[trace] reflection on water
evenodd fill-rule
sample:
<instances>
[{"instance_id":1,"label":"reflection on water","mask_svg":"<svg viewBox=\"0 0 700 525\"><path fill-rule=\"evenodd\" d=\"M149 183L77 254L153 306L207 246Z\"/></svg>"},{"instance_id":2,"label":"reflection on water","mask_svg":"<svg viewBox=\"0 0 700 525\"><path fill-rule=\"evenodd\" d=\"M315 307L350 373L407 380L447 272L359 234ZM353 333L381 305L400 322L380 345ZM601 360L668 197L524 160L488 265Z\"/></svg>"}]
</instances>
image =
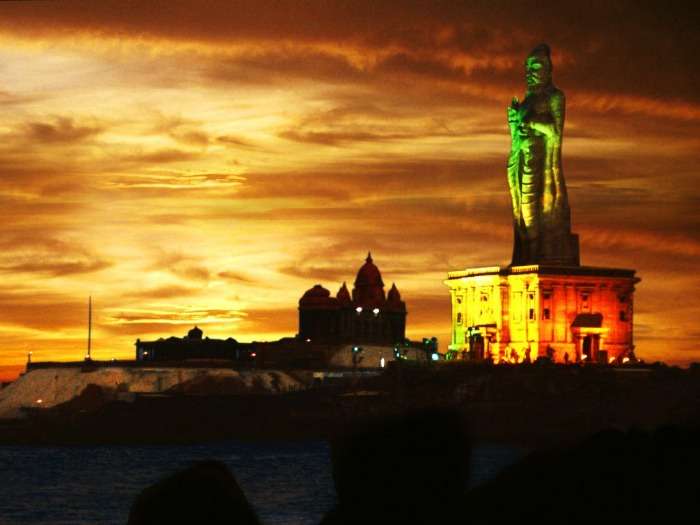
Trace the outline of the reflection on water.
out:
<instances>
[{"instance_id":1,"label":"reflection on water","mask_svg":"<svg viewBox=\"0 0 700 525\"><path fill-rule=\"evenodd\" d=\"M335 502L328 445L323 441L307 442L244 443L230 442L213 445L161 446L39 447L0 447L0 469L3 485L0 495L0 524L125 524L133 498L145 487L165 476L196 461L215 458L228 464L264 524L317 524L324 514ZM522 456L522 450L498 446L480 446L473 452L472 485L481 483Z\"/></svg>"}]
</instances>

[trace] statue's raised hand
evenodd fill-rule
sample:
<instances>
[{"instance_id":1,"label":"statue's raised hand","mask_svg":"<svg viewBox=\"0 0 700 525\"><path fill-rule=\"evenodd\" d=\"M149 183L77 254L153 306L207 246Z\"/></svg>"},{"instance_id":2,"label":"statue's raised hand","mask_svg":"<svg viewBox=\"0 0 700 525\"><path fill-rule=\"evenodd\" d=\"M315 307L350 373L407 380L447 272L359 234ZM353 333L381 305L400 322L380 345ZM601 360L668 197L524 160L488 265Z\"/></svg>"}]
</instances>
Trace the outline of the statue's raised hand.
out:
<instances>
[{"instance_id":1,"label":"statue's raised hand","mask_svg":"<svg viewBox=\"0 0 700 525\"><path fill-rule=\"evenodd\" d=\"M516 127L520 124L521 119L520 114L519 101L517 97L514 97L510 105L507 109L507 116L509 125L511 128Z\"/></svg>"}]
</instances>

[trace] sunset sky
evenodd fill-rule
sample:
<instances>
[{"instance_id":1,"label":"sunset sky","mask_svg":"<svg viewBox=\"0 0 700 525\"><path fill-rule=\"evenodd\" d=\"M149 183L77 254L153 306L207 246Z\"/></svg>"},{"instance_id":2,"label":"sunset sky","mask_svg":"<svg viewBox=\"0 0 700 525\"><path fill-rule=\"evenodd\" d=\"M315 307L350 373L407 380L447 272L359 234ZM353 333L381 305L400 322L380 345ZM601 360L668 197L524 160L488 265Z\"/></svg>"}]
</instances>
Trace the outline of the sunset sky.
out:
<instances>
[{"instance_id":1,"label":"sunset sky","mask_svg":"<svg viewBox=\"0 0 700 525\"><path fill-rule=\"evenodd\" d=\"M211 337L266 340L296 334L298 297L317 282L336 292L344 280L350 285L370 249L388 287L395 281L408 305L408 337L438 336L443 349L449 343L449 295L443 281L448 270L510 262L512 231L505 167L509 144L505 107L524 92L523 59L536 44L547 41L553 49L554 81L568 97L563 164L583 264L635 268L641 278L635 298L635 338L639 357L681 364L700 359L700 297L697 264L700 253L700 18L673 2L456 2L112 1L0 2L0 292L1 372L10 376L32 351L34 360L80 359L85 355L88 294L94 297L93 357L97 359L132 358L135 340L183 334L196 323Z\"/></svg>"}]
</instances>

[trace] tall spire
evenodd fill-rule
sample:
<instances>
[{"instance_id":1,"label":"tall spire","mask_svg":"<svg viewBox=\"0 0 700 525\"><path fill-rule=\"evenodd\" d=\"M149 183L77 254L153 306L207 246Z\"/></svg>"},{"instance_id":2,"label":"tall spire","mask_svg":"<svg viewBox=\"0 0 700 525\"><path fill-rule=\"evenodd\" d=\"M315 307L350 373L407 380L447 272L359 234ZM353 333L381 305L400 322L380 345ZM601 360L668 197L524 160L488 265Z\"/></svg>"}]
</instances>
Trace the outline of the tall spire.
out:
<instances>
[{"instance_id":1,"label":"tall spire","mask_svg":"<svg viewBox=\"0 0 700 525\"><path fill-rule=\"evenodd\" d=\"M92 314L92 309L91 296L89 296L89 300L88 323L88 334L87 349L86 360L91 360L91 336Z\"/></svg>"},{"instance_id":2,"label":"tall spire","mask_svg":"<svg viewBox=\"0 0 700 525\"><path fill-rule=\"evenodd\" d=\"M340 304L344 306L351 303L351 297L345 281L344 281L337 294L336 297Z\"/></svg>"},{"instance_id":3,"label":"tall spire","mask_svg":"<svg viewBox=\"0 0 700 525\"><path fill-rule=\"evenodd\" d=\"M368 256L367 254L366 262L370 263L374 262L373 261L371 254L371 251L368 251Z\"/></svg>"}]
</instances>

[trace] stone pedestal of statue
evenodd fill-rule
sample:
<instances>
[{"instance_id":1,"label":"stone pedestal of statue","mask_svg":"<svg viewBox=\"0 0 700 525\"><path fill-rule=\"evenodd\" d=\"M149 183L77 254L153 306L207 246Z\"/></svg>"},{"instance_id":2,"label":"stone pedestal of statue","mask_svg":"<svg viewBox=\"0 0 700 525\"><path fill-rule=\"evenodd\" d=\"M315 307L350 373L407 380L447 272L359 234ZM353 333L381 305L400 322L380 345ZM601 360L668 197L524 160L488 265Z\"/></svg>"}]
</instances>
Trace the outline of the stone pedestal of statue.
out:
<instances>
[{"instance_id":1,"label":"stone pedestal of statue","mask_svg":"<svg viewBox=\"0 0 700 525\"><path fill-rule=\"evenodd\" d=\"M556 362L620 362L634 355L633 332L633 297L635 285L639 281L634 270L580 266L567 267L563 266L529 265L531 266L481 267L449 272L445 283L450 289L452 308L452 335L449 350L452 358L517 363L535 360L539 357L546 357Z\"/></svg>"}]
</instances>

